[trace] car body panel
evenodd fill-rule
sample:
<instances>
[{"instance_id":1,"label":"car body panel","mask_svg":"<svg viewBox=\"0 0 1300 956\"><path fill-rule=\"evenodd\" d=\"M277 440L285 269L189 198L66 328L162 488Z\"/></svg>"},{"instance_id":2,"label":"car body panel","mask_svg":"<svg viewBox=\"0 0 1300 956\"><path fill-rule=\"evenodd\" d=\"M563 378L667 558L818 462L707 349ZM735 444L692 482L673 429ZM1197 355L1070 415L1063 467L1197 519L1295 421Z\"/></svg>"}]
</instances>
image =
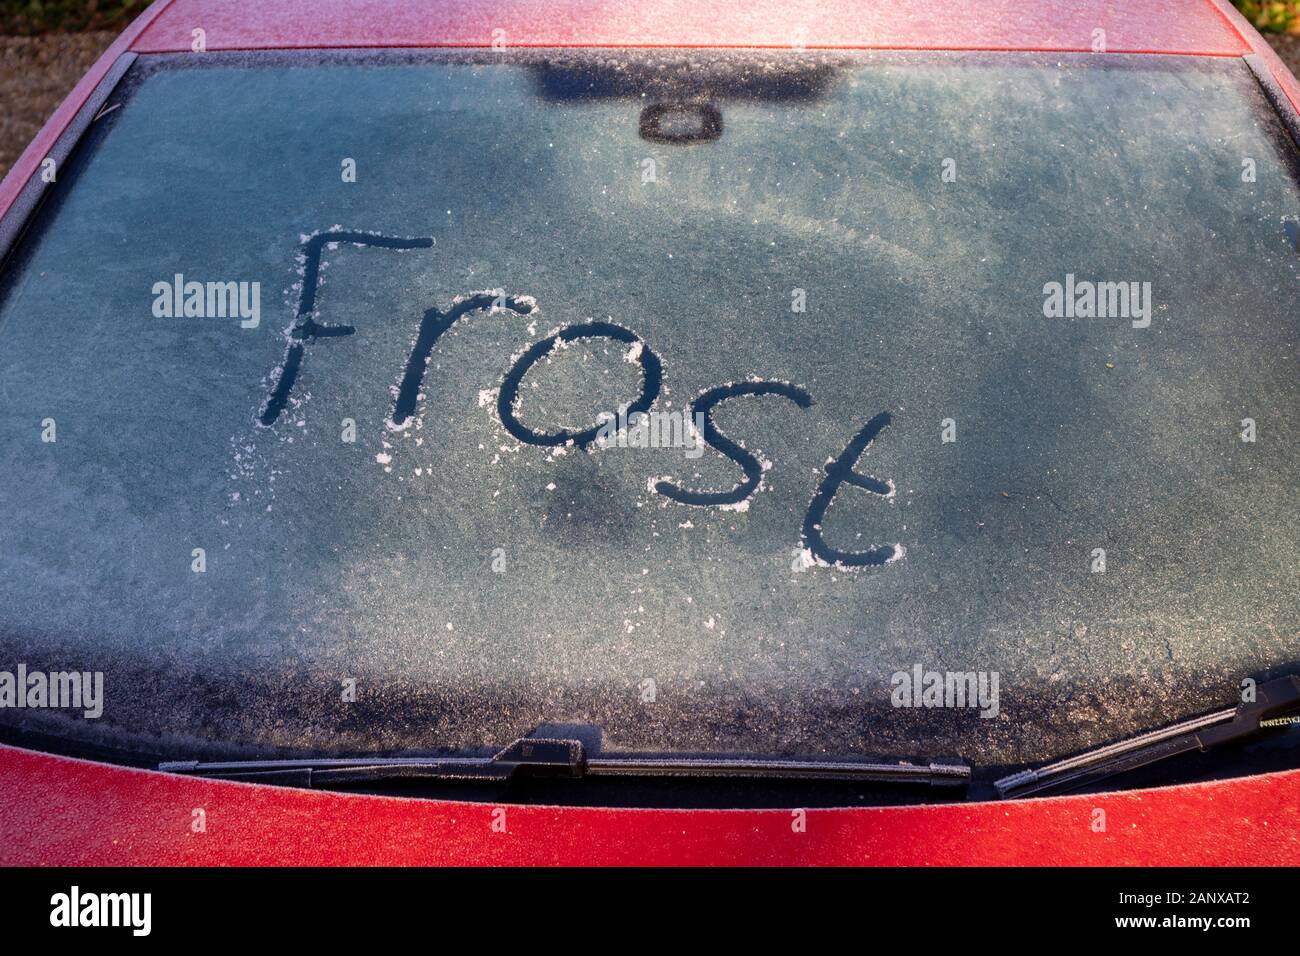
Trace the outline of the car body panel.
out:
<instances>
[{"instance_id":1,"label":"car body panel","mask_svg":"<svg viewBox=\"0 0 1300 956\"><path fill-rule=\"evenodd\" d=\"M969 0L866 4L849 0L763 0L737 5L679 0L627 4L618 0L467 0L443 4L398 4L376 0L324 0L316 4L276 3L253 7L238 0L175 0L132 45L137 52L169 52L191 50L193 29L203 29L207 50L324 47L425 46L490 46L495 40L511 46L669 46L789 48L795 42L813 48L942 49L1090 51L1095 29L1103 29L1108 51L1242 55L1248 45L1208 0L1149 0L1143 3L1116 3L1111 0L1070 0L1044 3L1031 0Z\"/></svg>"},{"instance_id":2,"label":"car body panel","mask_svg":"<svg viewBox=\"0 0 1300 956\"><path fill-rule=\"evenodd\" d=\"M660 810L519 806L353 795L193 778L0 747L0 865L885 865L1300 865L1300 771L1152 790L1019 801L883 808L740 810ZM193 832L194 810L202 808L205 832Z\"/></svg>"}]
</instances>

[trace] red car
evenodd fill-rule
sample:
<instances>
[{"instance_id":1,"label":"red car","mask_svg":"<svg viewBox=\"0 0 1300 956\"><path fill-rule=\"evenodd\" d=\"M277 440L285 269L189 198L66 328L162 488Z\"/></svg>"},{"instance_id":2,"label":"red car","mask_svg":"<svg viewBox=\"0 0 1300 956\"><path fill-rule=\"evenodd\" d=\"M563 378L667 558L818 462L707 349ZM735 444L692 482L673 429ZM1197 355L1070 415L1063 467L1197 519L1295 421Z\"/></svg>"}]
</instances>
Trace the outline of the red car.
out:
<instances>
[{"instance_id":1,"label":"red car","mask_svg":"<svg viewBox=\"0 0 1300 956\"><path fill-rule=\"evenodd\" d=\"M158 0L124 33L65 101L0 186L0 472L0 862L7 864L1300 864L1300 615L1295 286L1300 238L1300 85L1227 0L1131 3L591 3Z\"/></svg>"}]
</instances>

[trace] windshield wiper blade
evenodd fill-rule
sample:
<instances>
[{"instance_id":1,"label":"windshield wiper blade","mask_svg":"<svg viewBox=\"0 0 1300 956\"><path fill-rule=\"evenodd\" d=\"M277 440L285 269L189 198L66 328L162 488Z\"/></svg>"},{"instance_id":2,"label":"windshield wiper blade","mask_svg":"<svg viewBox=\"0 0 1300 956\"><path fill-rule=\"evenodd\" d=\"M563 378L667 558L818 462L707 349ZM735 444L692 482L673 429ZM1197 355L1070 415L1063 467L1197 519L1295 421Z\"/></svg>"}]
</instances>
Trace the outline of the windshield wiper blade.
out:
<instances>
[{"instance_id":1,"label":"windshield wiper blade","mask_svg":"<svg viewBox=\"0 0 1300 956\"><path fill-rule=\"evenodd\" d=\"M592 757L587 762L586 775L719 778L724 777L809 780L816 779L889 783L910 783L934 786L964 786L970 781L971 767L958 763L875 763L859 761L786 760L762 758L736 758L716 757L696 758Z\"/></svg>"},{"instance_id":2,"label":"windshield wiper blade","mask_svg":"<svg viewBox=\"0 0 1300 956\"><path fill-rule=\"evenodd\" d=\"M1018 798L1047 793L1074 790L1113 776L1182 754L1206 750L1255 737L1268 728L1260 723L1300 707L1300 676L1289 675L1257 685L1255 701L1194 718L1126 740L1106 745L1042 767L1017 773L995 781L994 785L1002 798Z\"/></svg>"},{"instance_id":3,"label":"windshield wiper blade","mask_svg":"<svg viewBox=\"0 0 1300 956\"><path fill-rule=\"evenodd\" d=\"M433 757L282 759L218 762L183 761L159 763L159 771L204 777L314 788L327 788L401 780L417 780L505 782L522 775L578 778L608 776L829 780L940 786L964 786L970 781L971 767L960 763L931 763L927 764L699 756L589 755L579 739L521 738L491 757Z\"/></svg>"}]
</instances>

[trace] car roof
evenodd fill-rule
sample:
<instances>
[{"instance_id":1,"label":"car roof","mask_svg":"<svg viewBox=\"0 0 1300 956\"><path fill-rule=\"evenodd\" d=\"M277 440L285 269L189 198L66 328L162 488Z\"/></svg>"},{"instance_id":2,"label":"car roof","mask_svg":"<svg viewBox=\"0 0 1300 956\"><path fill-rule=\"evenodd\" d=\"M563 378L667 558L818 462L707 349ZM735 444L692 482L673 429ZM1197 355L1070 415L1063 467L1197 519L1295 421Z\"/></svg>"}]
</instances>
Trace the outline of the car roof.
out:
<instances>
[{"instance_id":1,"label":"car roof","mask_svg":"<svg viewBox=\"0 0 1300 956\"><path fill-rule=\"evenodd\" d=\"M893 0L869 4L860 0L748 0L741 5L713 0L457 0L443 3L395 3L391 0L285 0L254 4L241 0L170 0L134 40L131 48L138 52L189 52L201 28L206 50L441 46L484 47L500 44L519 47L734 47L868 49L1093 51L1102 30L1107 52L1241 56L1251 49L1220 0Z\"/></svg>"},{"instance_id":2,"label":"car roof","mask_svg":"<svg viewBox=\"0 0 1300 956\"><path fill-rule=\"evenodd\" d=\"M738 9L716 0L449 0L437 4L391 0L272 0L252 5L241 0L155 0L109 48L60 105L0 184L0 216L5 216L61 136L125 54L183 52L198 49L196 31L201 30L205 50L338 49L392 47L490 47L495 40L516 47L700 47L1038 51L1066 53L1092 51L1101 37L1108 52L1237 57L1255 55L1292 108L1300 108L1300 84L1229 0L748 0Z\"/></svg>"}]
</instances>

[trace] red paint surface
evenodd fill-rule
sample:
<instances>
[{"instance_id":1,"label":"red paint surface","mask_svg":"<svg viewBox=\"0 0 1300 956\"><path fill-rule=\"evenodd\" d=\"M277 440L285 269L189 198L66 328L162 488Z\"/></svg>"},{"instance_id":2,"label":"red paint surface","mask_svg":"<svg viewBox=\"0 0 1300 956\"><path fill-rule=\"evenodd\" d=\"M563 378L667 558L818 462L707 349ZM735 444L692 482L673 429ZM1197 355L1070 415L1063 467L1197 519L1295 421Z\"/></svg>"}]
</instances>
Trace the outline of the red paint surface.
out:
<instances>
[{"instance_id":1,"label":"red paint surface","mask_svg":"<svg viewBox=\"0 0 1300 956\"><path fill-rule=\"evenodd\" d=\"M893 0L747 0L743 4L691 0L461 0L445 3L397 3L390 0L316 0L310 3L248 3L243 0L176 0L134 45L140 51L190 50L194 28L204 29L208 50L289 47L424 46L488 46L496 29L504 30L507 44L521 46L681 46L788 47L800 36L810 47L889 48L1091 50L1093 29L1104 28L1109 51L1241 55L1247 45L1208 0Z\"/></svg>"},{"instance_id":2,"label":"red paint surface","mask_svg":"<svg viewBox=\"0 0 1300 956\"><path fill-rule=\"evenodd\" d=\"M824 865L1300 865L1300 771L1176 788L1017 802L898 808L808 810L804 834L793 833L789 810L701 811L506 806L507 833L492 832L492 805L358 796L213 781L127 769L0 746L0 864L91 865L462 865L489 864L529 865L810 864ZM191 833L192 810L206 811L207 833ZM1106 833L1092 831L1094 807L1106 810Z\"/></svg>"}]
</instances>

